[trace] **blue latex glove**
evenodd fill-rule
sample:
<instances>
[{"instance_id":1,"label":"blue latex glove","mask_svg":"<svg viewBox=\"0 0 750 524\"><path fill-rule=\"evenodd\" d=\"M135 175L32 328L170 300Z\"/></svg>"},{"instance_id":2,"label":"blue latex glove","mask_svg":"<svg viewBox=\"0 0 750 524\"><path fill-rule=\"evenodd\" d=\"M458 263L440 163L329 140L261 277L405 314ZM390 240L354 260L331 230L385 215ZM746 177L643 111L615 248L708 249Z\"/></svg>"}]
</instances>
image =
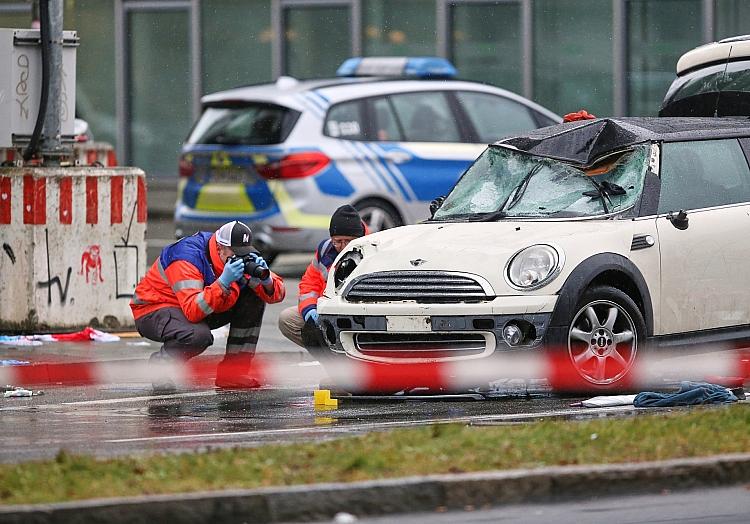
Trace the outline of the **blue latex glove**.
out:
<instances>
[{"instance_id":1,"label":"blue latex glove","mask_svg":"<svg viewBox=\"0 0 750 524\"><path fill-rule=\"evenodd\" d=\"M267 263L262 256L254 253L249 253L254 257L256 264L266 269L270 269ZM265 286L273 284L273 280L269 273L268 278L259 282Z\"/></svg>"},{"instance_id":2,"label":"blue latex glove","mask_svg":"<svg viewBox=\"0 0 750 524\"><path fill-rule=\"evenodd\" d=\"M225 264L224 270L218 279L225 288L229 288L232 282L238 281L243 276L244 266L242 259L237 259L233 261Z\"/></svg>"},{"instance_id":3,"label":"blue latex glove","mask_svg":"<svg viewBox=\"0 0 750 524\"><path fill-rule=\"evenodd\" d=\"M263 257L258 254L254 253L249 253L249 256L253 257L253 258L258 265L260 265L265 268L268 269L269 267L267 263L264 259Z\"/></svg>"},{"instance_id":4,"label":"blue latex glove","mask_svg":"<svg viewBox=\"0 0 750 524\"><path fill-rule=\"evenodd\" d=\"M316 309L311 309L305 314L304 319L306 322L313 321L316 325L318 322L318 314Z\"/></svg>"}]
</instances>

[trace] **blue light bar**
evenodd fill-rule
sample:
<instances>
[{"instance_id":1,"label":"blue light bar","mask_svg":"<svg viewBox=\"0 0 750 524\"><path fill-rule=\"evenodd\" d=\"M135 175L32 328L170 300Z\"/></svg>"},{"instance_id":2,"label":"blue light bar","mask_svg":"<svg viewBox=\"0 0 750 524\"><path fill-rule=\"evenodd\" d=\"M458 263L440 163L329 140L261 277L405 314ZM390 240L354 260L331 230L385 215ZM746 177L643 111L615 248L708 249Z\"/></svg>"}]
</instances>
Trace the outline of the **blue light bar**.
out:
<instances>
[{"instance_id":1,"label":"blue light bar","mask_svg":"<svg viewBox=\"0 0 750 524\"><path fill-rule=\"evenodd\" d=\"M457 74L457 70L448 60L438 57L354 57L346 60L337 71L337 76L342 77L373 76L406 77L423 78L454 78Z\"/></svg>"}]
</instances>

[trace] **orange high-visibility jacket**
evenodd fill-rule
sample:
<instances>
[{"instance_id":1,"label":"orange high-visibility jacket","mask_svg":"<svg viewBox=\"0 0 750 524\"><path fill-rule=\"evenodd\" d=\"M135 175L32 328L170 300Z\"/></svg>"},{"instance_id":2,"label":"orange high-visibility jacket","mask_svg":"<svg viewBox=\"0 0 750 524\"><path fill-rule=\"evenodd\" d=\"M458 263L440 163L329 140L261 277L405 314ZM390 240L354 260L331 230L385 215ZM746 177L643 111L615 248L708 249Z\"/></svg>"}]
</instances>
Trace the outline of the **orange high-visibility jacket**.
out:
<instances>
[{"instance_id":1,"label":"orange high-visibility jacket","mask_svg":"<svg viewBox=\"0 0 750 524\"><path fill-rule=\"evenodd\" d=\"M183 239L165 248L137 286L130 306L135 320L163 307L179 307L190 322L199 322L212 313L219 313L229 310L237 301L240 291L239 283L234 282L227 289L218 279L224 268L224 263L219 259L215 234L202 232ZM282 301L285 295L285 289L282 278L271 271L273 282L273 293L269 295L256 279L251 280L249 285L254 285L253 290L265 303L274 303Z\"/></svg>"},{"instance_id":2,"label":"orange high-visibility jacket","mask_svg":"<svg viewBox=\"0 0 750 524\"><path fill-rule=\"evenodd\" d=\"M338 253L330 238L321 242L318 246L311 262L308 266L300 281L299 288L298 310L303 318L307 312L317 307L317 301L324 291L326 284L329 270Z\"/></svg>"}]
</instances>

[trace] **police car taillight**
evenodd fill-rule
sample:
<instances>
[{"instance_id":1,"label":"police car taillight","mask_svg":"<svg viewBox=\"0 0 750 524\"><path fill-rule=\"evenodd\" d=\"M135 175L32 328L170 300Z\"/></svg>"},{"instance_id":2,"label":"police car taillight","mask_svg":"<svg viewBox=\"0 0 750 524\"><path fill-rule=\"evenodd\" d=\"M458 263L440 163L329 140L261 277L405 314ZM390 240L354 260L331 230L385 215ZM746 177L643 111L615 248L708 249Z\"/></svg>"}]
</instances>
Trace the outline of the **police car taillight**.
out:
<instances>
[{"instance_id":1,"label":"police car taillight","mask_svg":"<svg viewBox=\"0 0 750 524\"><path fill-rule=\"evenodd\" d=\"M194 172L194 166L191 158L185 157L181 157L179 161L179 177L191 177Z\"/></svg>"},{"instance_id":2,"label":"police car taillight","mask_svg":"<svg viewBox=\"0 0 750 524\"><path fill-rule=\"evenodd\" d=\"M331 159L321 152L301 152L288 155L284 157L279 161L262 165L256 164L256 171L263 177L267 179L289 179L302 178L315 175L327 167Z\"/></svg>"}]
</instances>

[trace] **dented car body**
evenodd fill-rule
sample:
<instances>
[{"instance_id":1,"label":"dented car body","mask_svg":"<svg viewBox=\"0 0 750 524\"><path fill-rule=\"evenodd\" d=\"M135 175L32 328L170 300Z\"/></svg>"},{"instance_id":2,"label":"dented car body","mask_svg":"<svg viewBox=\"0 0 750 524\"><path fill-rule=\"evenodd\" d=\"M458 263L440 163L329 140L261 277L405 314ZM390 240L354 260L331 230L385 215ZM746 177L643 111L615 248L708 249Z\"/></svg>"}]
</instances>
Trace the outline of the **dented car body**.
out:
<instances>
[{"instance_id":1,"label":"dented car body","mask_svg":"<svg viewBox=\"0 0 750 524\"><path fill-rule=\"evenodd\" d=\"M636 359L647 346L693 348L718 341L745 340L750 334L750 273L743 268L750 257L750 170L747 159L750 148L750 126L742 119L625 118L588 120L550 127L492 144L466 172L427 222L385 231L353 241L332 266L324 296L319 300L320 326L333 357L390 365L483 359L520 352L555 352L571 363L581 387L589 389L627 388Z\"/></svg>"}]
</instances>

